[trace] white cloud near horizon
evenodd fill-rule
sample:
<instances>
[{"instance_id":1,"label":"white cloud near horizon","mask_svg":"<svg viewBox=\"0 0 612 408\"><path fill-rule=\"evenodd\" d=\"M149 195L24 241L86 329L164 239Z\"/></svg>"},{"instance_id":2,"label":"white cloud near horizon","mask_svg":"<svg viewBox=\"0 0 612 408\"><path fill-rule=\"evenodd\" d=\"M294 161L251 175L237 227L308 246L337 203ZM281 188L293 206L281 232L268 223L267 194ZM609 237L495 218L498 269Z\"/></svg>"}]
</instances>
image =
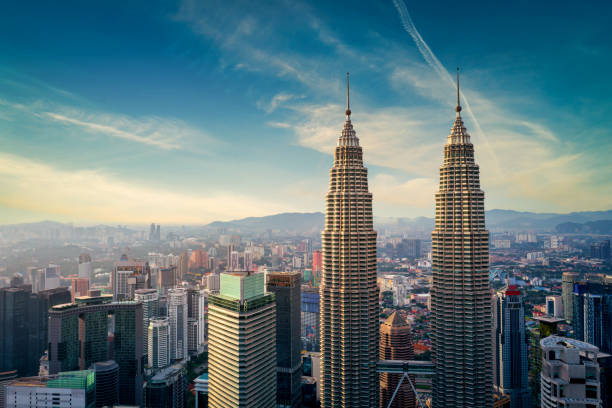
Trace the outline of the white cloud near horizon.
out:
<instances>
[{"instance_id":1,"label":"white cloud near horizon","mask_svg":"<svg viewBox=\"0 0 612 408\"><path fill-rule=\"evenodd\" d=\"M117 177L94 170L64 170L24 157L4 153L0 153L0 188L4 193L0 197L0 207L23 210L38 213L42 216L66 221L87 222L147 223L153 221L169 224L201 224L219 220L229 220L243 217L268 215L286 211L289 206L276 200L270 201L229 191L208 191L204 194L177 191L166 187L156 187L150 183L130 182L123 177Z\"/></svg>"}]
</instances>

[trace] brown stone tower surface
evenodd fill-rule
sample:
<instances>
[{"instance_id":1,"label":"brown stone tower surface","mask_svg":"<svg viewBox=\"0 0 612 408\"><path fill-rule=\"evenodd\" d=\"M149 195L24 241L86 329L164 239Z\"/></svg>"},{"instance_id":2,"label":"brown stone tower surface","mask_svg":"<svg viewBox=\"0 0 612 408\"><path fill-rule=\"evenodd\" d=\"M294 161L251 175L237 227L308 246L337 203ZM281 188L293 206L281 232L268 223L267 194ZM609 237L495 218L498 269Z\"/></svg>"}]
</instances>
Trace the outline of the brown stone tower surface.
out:
<instances>
[{"instance_id":1,"label":"brown stone tower surface","mask_svg":"<svg viewBox=\"0 0 612 408\"><path fill-rule=\"evenodd\" d=\"M380 326L380 360L414 360L414 352L410 327L407 323L396 311ZM380 408L387 408L390 400L403 374L380 373ZM393 401L391 407L396 408L415 408L416 398L408 382L405 378ZM414 384L414 376L410 376Z\"/></svg>"},{"instance_id":2,"label":"brown stone tower surface","mask_svg":"<svg viewBox=\"0 0 612 408\"><path fill-rule=\"evenodd\" d=\"M432 358L435 364L435 373L432 386L432 407L477 408L489 408L493 406L492 383L492 332L491 291L489 281L489 234L485 227L484 192L480 189L479 168L474 159L474 148L460 115L459 92L457 87L456 117L444 150L444 160L440 170L440 186L435 196L436 202L435 229L432 233L432 259L433 281L431 291L431 322Z\"/></svg>"},{"instance_id":3,"label":"brown stone tower surface","mask_svg":"<svg viewBox=\"0 0 612 408\"><path fill-rule=\"evenodd\" d=\"M378 406L379 384L377 369L379 338L379 309L376 264L376 233L373 228L372 195L368 189L367 169L363 166L363 152L350 119L351 111L347 105L345 124L335 149L334 164L330 171L329 191L326 197L326 212L325 229L322 233L322 268L320 294L321 408L370 408Z\"/></svg>"}]
</instances>

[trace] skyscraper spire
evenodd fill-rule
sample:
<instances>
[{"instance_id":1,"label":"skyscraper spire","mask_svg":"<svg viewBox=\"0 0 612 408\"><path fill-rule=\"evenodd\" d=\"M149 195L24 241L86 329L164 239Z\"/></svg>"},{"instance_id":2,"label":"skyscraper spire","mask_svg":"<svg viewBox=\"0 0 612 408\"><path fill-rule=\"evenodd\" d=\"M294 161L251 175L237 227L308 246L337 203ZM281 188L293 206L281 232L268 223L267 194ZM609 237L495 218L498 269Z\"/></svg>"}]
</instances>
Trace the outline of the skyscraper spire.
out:
<instances>
[{"instance_id":1,"label":"skyscraper spire","mask_svg":"<svg viewBox=\"0 0 612 408\"><path fill-rule=\"evenodd\" d=\"M462 109L460 103L460 91L459 72L460 68L458 66L457 68L457 81L456 85L457 89L457 104L455 109L457 113L458 116L459 114L459 113Z\"/></svg>"},{"instance_id":2,"label":"skyscraper spire","mask_svg":"<svg viewBox=\"0 0 612 408\"><path fill-rule=\"evenodd\" d=\"M349 77L349 72L347 72L347 108L345 112L347 119L349 118L351 114L350 105L350 96Z\"/></svg>"},{"instance_id":3,"label":"skyscraper spire","mask_svg":"<svg viewBox=\"0 0 612 408\"><path fill-rule=\"evenodd\" d=\"M350 106L350 101L349 78L349 74L347 71L347 107L345 112L346 116L345 124L338 141L338 146L359 146L359 141L353 128L350 117L351 113Z\"/></svg>"}]
</instances>

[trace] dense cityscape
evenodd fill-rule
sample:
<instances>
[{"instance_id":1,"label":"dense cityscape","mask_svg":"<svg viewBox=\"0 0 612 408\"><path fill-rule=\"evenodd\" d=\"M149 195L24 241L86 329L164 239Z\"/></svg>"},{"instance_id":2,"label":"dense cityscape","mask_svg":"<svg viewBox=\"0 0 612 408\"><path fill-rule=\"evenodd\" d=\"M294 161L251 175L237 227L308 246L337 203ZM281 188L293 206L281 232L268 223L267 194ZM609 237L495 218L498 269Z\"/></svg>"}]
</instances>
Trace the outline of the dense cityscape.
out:
<instances>
[{"instance_id":1,"label":"dense cityscape","mask_svg":"<svg viewBox=\"0 0 612 408\"><path fill-rule=\"evenodd\" d=\"M612 402L612 163L610 82L612 3L516 2L300 1L190 0L110 2L6 2L0 14L0 264L0 408L611 408Z\"/></svg>"},{"instance_id":2,"label":"dense cityscape","mask_svg":"<svg viewBox=\"0 0 612 408\"><path fill-rule=\"evenodd\" d=\"M346 120L335 149L324 227L321 214L289 214L195 227L166 227L153 223L147 231L121 226L78 227L55 223L22 224L2 227L2 288L0 292L0 369L1 399L5 407L45 406L244 407L374 407L603 407L612 405L612 278L609 220L559 223L552 228L523 229L518 222L524 214L507 212L515 226L490 233L485 228L484 195L479 186L479 168L474 162L474 148L462 120L458 84L456 117L444 148L433 234L426 233L431 220L382 222L376 232L362 149L352 124L347 73Z\"/></svg>"}]
</instances>

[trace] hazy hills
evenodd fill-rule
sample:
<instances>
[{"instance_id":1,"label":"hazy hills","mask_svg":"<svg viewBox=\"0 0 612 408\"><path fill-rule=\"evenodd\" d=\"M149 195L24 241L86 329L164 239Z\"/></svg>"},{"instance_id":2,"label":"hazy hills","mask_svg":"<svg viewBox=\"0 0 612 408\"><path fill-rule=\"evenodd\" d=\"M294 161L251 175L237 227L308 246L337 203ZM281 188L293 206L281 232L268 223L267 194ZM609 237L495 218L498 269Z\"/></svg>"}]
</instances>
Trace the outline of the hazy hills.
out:
<instances>
[{"instance_id":1,"label":"hazy hills","mask_svg":"<svg viewBox=\"0 0 612 408\"><path fill-rule=\"evenodd\" d=\"M576 212L567 214L522 212L510 210L491 210L486 212L486 220L488 229L495 232L507 231L562 232L568 233L577 232L603 234L612 233L612 211ZM224 222L214 222L205 226L211 228L247 231L251 232L271 230L276 231L295 231L314 232L322 230L324 226L324 214L319 212L313 213L285 213L262 217L254 217ZM408 218L375 217L375 228L380 230L384 229L394 231L431 231L434 226L434 219L426 217ZM561 225L560 229L556 228Z\"/></svg>"}]
</instances>

